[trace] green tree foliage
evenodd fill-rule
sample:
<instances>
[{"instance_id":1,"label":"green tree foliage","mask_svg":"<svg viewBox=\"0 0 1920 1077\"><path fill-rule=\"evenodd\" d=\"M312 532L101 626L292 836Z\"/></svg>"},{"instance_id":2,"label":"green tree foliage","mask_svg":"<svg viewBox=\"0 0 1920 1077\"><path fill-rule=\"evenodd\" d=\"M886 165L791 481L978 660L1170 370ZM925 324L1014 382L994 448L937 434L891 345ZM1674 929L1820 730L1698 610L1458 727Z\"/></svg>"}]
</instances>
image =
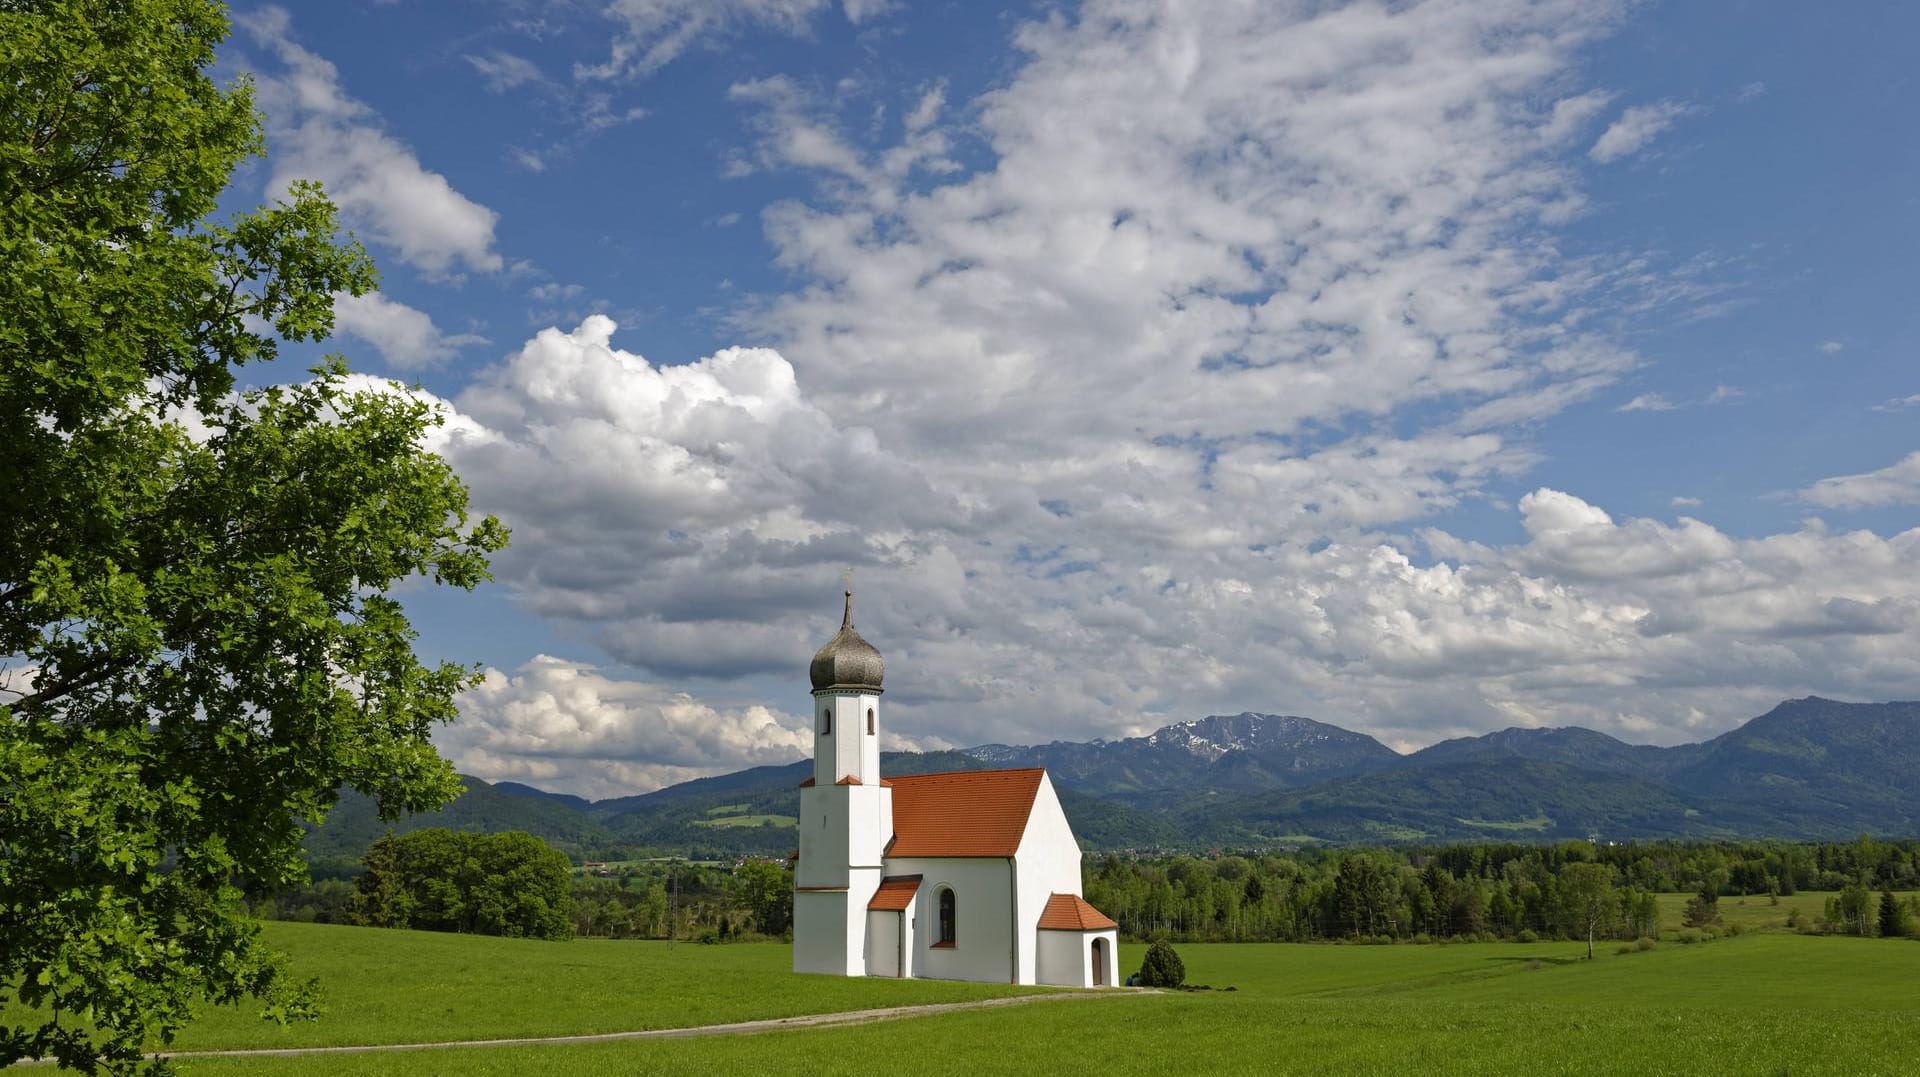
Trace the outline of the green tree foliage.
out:
<instances>
[{"instance_id":1,"label":"green tree foliage","mask_svg":"<svg viewBox=\"0 0 1920 1077\"><path fill-rule=\"evenodd\" d=\"M1354 933L1363 936L1387 934L1395 928L1396 884L1388 868L1372 854L1363 852L1349 855L1342 860L1334 882L1333 900L1339 921Z\"/></svg>"},{"instance_id":2,"label":"green tree foliage","mask_svg":"<svg viewBox=\"0 0 1920 1077\"><path fill-rule=\"evenodd\" d=\"M1161 938L1151 943L1145 953L1139 975L1139 983L1145 987L1178 988L1185 982L1184 963L1171 944Z\"/></svg>"},{"instance_id":3,"label":"green tree foliage","mask_svg":"<svg viewBox=\"0 0 1920 1077\"><path fill-rule=\"evenodd\" d=\"M1594 928L1595 937L1616 933L1628 940L1659 935L1660 908L1656 893L1700 890L1691 902L1705 927L1717 917L1721 887L1734 885L1729 863L1763 863L1773 882L1799 888L1840 889L1853 877L1869 879L1875 889L1920 890L1920 840L1816 844L1772 842L1595 844L1499 844L1359 850L1305 849L1207 860L1188 856L1132 860L1112 855L1088 863L1084 883L1087 900L1115 918L1126 937L1200 941L1356 939L1516 938L1525 930L1537 937L1584 938L1589 930L1565 874L1589 864L1611 869L1614 905ZM1827 930L1844 930L1836 903Z\"/></svg>"},{"instance_id":4,"label":"green tree foliage","mask_svg":"<svg viewBox=\"0 0 1920 1077\"><path fill-rule=\"evenodd\" d=\"M1861 936L1870 935L1876 924L1873 895L1866 885L1857 882L1844 886L1836 898L1829 898L1827 913L1828 929Z\"/></svg>"},{"instance_id":5,"label":"green tree foliage","mask_svg":"<svg viewBox=\"0 0 1920 1077\"><path fill-rule=\"evenodd\" d=\"M1910 932L1905 911L1898 899L1890 890L1883 890L1880 896L1878 915L1878 925L1879 933L1882 937L1891 938L1906 937Z\"/></svg>"},{"instance_id":6,"label":"green tree foliage","mask_svg":"<svg viewBox=\"0 0 1920 1077\"><path fill-rule=\"evenodd\" d=\"M230 1004L254 996L274 1018L311 1013L310 996L286 978L236 908L242 893L268 893L304 879L299 821L323 818L343 784L373 795L385 816L442 805L458 786L428 738L472 673L415 659L410 625L386 588L417 575L469 589L487 577L487 555L505 544L493 519L467 524L465 487L419 440L436 416L401 393L347 393L337 359L308 384L234 397L236 368L275 356L278 341L321 339L332 329L332 292L365 293L376 278L363 250L338 238L333 209L314 185L295 185L287 201L218 225L208 219L235 165L262 147L247 86L219 87L206 76L228 24L214 0L18 0L0 5L0 469L6 477L6 521L0 536L0 748L0 1004L17 999L0 1031L0 1064L39 1055L85 1071L135 1069L145 1044L169 1042L197 997Z\"/></svg>"},{"instance_id":7,"label":"green tree foliage","mask_svg":"<svg viewBox=\"0 0 1920 1077\"><path fill-rule=\"evenodd\" d=\"M750 914L762 934L775 937L783 936L790 927L794 897L792 875L777 863L761 859L748 859L734 871L733 883L736 906Z\"/></svg>"},{"instance_id":8,"label":"green tree foliage","mask_svg":"<svg viewBox=\"0 0 1920 1077\"><path fill-rule=\"evenodd\" d=\"M1592 960L1595 936L1611 930L1619 907L1619 900L1614 888L1614 870L1610 865L1595 863L1572 863L1563 868L1558 879L1560 900L1578 934L1584 935L1587 943L1587 958Z\"/></svg>"},{"instance_id":9,"label":"green tree foliage","mask_svg":"<svg viewBox=\"0 0 1920 1077\"><path fill-rule=\"evenodd\" d=\"M1720 923L1721 918L1718 905L1718 892L1711 886L1703 886L1701 890L1688 900L1683 910L1683 925L1698 928Z\"/></svg>"},{"instance_id":10,"label":"green tree foliage","mask_svg":"<svg viewBox=\"0 0 1920 1077\"><path fill-rule=\"evenodd\" d=\"M482 834L431 828L377 840L364 859L367 870L357 879L353 907L356 921L366 925L559 940L575 935L570 863L565 856L535 837L521 832Z\"/></svg>"}]
</instances>

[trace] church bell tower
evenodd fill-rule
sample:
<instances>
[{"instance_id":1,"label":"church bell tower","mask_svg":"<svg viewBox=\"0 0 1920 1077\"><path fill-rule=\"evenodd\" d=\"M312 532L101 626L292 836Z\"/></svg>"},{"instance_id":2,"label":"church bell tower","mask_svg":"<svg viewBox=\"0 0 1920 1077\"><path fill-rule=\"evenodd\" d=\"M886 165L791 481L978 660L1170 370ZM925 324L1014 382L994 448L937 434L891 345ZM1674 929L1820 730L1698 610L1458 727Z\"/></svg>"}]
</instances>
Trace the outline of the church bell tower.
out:
<instances>
[{"instance_id":1,"label":"church bell tower","mask_svg":"<svg viewBox=\"0 0 1920 1077\"><path fill-rule=\"evenodd\" d=\"M891 790L880 776L878 711L884 673L883 657L854 629L849 588L839 632L815 654L810 665L814 759L812 776L802 787L794 921L794 971L863 976L866 968L865 940L866 906L880 883L884 848L892 836Z\"/></svg>"}]
</instances>

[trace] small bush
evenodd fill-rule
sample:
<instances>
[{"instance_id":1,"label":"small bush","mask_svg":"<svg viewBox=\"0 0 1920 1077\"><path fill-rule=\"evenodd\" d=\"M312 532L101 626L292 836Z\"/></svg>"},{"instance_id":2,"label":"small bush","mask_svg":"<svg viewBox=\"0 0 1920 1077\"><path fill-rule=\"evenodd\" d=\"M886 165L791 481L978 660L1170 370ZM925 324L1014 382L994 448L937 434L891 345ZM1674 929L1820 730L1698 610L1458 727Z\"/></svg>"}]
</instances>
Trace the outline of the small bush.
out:
<instances>
[{"instance_id":1,"label":"small bush","mask_svg":"<svg viewBox=\"0 0 1920 1077\"><path fill-rule=\"evenodd\" d=\"M1172 946L1163 939L1155 941L1147 948L1139 974L1139 983L1145 987L1178 988L1184 983L1185 975L1184 964Z\"/></svg>"},{"instance_id":2,"label":"small bush","mask_svg":"<svg viewBox=\"0 0 1920 1077\"><path fill-rule=\"evenodd\" d=\"M1650 937L1640 937L1634 945L1636 949L1642 952L1649 951L1655 949L1658 941Z\"/></svg>"},{"instance_id":3,"label":"small bush","mask_svg":"<svg viewBox=\"0 0 1920 1077\"><path fill-rule=\"evenodd\" d=\"M1523 929L1516 937L1516 941L1523 943L1530 943L1537 942L1539 938L1538 934L1531 929Z\"/></svg>"},{"instance_id":4,"label":"small bush","mask_svg":"<svg viewBox=\"0 0 1920 1077\"><path fill-rule=\"evenodd\" d=\"M1731 937L1745 934L1749 929L1746 924L1736 921L1725 926L1725 934Z\"/></svg>"},{"instance_id":5,"label":"small bush","mask_svg":"<svg viewBox=\"0 0 1920 1077\"><path fill-rule=\"evenodd\" d=\"M1627 955L1635 952L1635 947L1631 944L1624 943L1616 948L1616 955Z\"/></svg>"},{"instance_id":6,"label":"small bush","mask_svg":"<svg viewBox=\"0 0 1920 1077\"><path fill-rule=\"evenodd\" d=\"M1675 936L1678 942L1684 945L1690 945L1702 942L1705 938L1701 932L1695 929L1689 928L1682 930Z\"/></svg>"}]
</instances>

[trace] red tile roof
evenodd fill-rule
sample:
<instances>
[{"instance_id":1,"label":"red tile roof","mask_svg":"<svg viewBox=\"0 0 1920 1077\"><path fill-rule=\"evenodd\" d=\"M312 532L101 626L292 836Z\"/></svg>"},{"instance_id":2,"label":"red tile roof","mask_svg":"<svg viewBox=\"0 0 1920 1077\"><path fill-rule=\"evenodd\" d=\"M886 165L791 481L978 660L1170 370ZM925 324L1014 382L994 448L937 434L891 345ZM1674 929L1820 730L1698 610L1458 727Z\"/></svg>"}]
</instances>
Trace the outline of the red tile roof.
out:
<instances>
[{"instance_id":1,"label":"red tile roof","mask_svg":"<svg viewBox=\"0 0 1920 1077\"><path fill-rule=\"evenodd\" d=\"M1018 849L1045 771L1039 768L1003 770L962 771L891 778L895 836L885 854L892 857L1012 857Z\"/></svg>"},{"instance_id":2,"label":"red tile roof","mask_svg":"<svg viewBox=\"0 0 1920 1077\"><path fill-rule=\"evenodd\" d=\"M920 884L922 875L885 877L868 906L869 911L904 911L910 904Z\"/></svg>"},{"instance_id":3,"label":"red tile roof","mask_svg":"<svg viewBox=\"0 0 1920 1077\"><path fill-rule=\"evenodd\" d=\"M1051 896L1041 915L1038 925L1039 929L1048 930L1097 931L1117 928L1117 923L1077 895L1056 893Z\"/></svg>"}]
</instances>

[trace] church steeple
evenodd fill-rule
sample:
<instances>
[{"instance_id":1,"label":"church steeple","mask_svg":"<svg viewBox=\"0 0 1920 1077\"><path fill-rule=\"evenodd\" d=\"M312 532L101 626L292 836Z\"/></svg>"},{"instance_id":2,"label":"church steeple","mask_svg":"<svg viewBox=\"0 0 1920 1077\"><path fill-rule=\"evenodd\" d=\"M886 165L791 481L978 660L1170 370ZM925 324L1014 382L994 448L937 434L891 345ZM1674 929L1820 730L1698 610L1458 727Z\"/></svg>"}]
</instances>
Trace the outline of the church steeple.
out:
<instances>
[{"instance_id":1,"label":"church steeple","mask_svg":"<svg viewBox=\"0 0 1920 1077\"><path fill-rule=\"evenodd\" d=\"M852 589L845 590L845 601L842 626L837 634L815 654L810 665L810 678L814 693L841 688L881 692L884 673L884 661L879 652L855 630L851 613Z\"/></svg>"},{"instance_id":2,"label":"church steeple","mask_svg":"<svg viewBox=\"0 0 1920 1077\"><path fill-rule=\"evenodd\" d=\"M838 784L850 779L861 784L879 783L878 698L883 693L884 661L879 651L856 631L851 611L852 590L850 586L845 590L842 625L836 635L813 656L809 669L815 715L814 778L817 784Z\"/></svg>"},{"instance_id":3,"label":"church steeple","mask_svg":"<svg viewBox=\"0 0 1920 1077\"><path fill-rule=\"evenodd\" d=\"M881 779L878 714L885 665L878 651L858 634L853 624L849 581L839 631L812 659L810 671L814 740L813 776L800 789L799 859L796 868L794 969L857 976L865 973L868 903L880 884L887 842L893 837L891 786Z\"/></svg>"}]
</instances>

